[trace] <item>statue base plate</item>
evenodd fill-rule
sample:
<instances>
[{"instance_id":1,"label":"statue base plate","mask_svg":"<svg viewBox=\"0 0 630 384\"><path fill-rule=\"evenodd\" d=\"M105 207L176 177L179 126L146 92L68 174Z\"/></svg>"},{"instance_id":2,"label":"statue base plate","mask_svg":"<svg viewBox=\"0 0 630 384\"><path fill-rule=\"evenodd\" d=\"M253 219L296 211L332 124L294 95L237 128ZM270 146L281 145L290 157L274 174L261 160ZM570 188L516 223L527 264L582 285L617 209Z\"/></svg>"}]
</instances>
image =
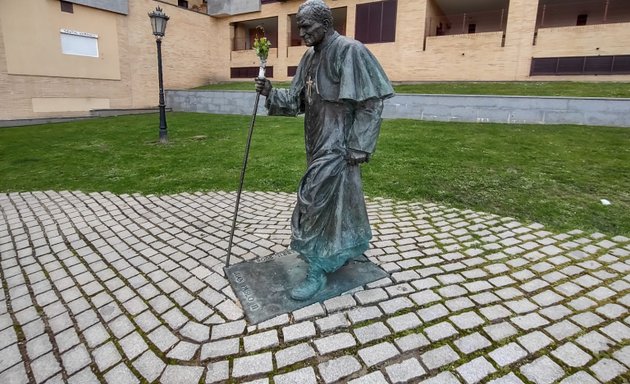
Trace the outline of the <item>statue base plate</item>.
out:
<instances>
[{"instance_id":1,"label":"statue base plate","mask_svg":"<svg viewBox=\"0 0 630 384\"><path fill-rule=\"evenodd\" d=\"M309 300L301 301L293 300L290 296L290 290L306 277L307 269L307 263L299 257L297 252L289 249L282 252L259 259L230 266L224 269L228 280L241 303L247 319L251 326L285 313L291 312L314 303L323 301L369 283L389 276L386 272L363 256L355 260L349 262L338 270L326 276L328 280L325 288Z\"/></svg>"}]
</instances>

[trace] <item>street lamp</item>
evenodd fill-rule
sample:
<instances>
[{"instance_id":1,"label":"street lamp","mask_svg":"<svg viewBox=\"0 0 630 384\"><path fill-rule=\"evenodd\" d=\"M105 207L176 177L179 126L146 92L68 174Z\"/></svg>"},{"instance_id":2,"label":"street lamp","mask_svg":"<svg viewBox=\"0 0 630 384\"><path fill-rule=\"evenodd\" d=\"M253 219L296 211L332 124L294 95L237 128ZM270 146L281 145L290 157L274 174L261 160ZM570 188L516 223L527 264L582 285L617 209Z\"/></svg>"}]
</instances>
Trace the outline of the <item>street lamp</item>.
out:
<instances>
[{"instance_id":1,"label":"street lamp","mask_svg":"<svg viewBox=\"0 0 630 384\"><path fill-rule=\"evenodd\" d=\"M165 110L162 68L161 47L161 41L165 34L166 25L169 18L158 5L155 11L150 12L149 15L153 31L153 35L155 35L157 45L158 67L159 89L159 112L160 116L159 137L160 143L168 143L167 128Z\"/></svg>"}]
</instances>

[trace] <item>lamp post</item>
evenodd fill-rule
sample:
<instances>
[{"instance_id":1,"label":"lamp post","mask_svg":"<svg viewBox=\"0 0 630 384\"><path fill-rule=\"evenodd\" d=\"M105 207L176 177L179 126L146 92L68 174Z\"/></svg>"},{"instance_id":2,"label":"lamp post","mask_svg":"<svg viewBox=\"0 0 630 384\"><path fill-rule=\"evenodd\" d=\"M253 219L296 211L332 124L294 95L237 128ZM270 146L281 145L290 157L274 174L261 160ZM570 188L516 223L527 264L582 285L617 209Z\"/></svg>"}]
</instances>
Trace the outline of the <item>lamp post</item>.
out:
<instances>
[{"instance_id":1,"label":"lamp post","mask_svg":"<svg viewBox=\"0 0 630 384\"><path fill-rule=\"evenodd\" d=\"M168 142L164 95L162 69L161 46L162 39L165 34L166 25L169 18L162 10L159 6L156 9L148 14L149 15L153 31L153 35L156 37L158 64L159 94L159 113L160 117L159 136L160 143L166 143Z\"/></svg>"}]
</instances>

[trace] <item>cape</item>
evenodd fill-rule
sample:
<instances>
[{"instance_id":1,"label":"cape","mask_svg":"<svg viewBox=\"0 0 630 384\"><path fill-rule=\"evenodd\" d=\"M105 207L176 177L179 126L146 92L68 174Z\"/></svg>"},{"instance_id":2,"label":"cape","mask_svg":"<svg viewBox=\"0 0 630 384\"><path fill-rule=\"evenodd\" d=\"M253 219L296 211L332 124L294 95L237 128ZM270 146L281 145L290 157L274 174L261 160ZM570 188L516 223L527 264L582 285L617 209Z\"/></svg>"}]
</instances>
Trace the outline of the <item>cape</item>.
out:
<instances>
[{"instance_id":1,"label":"cape","mask_svg":"<svg viewBox=\"0 0 630 384\"><path fill-rule=\"evenodd\" d=\"M372 98L384 99L394 96L394 91L383 69L371 52L360 42L341 35L335 32L325 46L321 47L321 55L328 59L320 61L316 74L316 90L325 101L351 100L359 102ZM305 77L302 72L308 67L315 53L315 48L311 47L304 55L294 77L297 81L296 87L299 94L303 90Z\"/></svg>"}]
</instances>

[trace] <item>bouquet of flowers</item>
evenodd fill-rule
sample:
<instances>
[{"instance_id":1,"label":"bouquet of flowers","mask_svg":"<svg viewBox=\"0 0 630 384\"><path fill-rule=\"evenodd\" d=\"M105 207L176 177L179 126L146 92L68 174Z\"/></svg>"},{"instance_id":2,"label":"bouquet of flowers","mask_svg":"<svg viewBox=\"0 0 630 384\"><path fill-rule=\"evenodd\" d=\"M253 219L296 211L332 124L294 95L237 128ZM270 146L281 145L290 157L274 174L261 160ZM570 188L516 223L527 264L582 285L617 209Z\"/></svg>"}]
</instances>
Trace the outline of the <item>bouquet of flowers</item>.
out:
<instances>
[{"instance_id":1,"label":"bouquet of flowers","mask_svg":"<svg viewBox=\"0 0 630 384\"><path fill-rule=\"evenodd\" d=\"M259 78L265 78L265 73L266 63L271 45L271 43L264 35L264 29L260 26L259 26L256 33L253 44L253 48L260 60ZM258 31L262 32L259 38Z\"/></svg>"}]
</instances>

